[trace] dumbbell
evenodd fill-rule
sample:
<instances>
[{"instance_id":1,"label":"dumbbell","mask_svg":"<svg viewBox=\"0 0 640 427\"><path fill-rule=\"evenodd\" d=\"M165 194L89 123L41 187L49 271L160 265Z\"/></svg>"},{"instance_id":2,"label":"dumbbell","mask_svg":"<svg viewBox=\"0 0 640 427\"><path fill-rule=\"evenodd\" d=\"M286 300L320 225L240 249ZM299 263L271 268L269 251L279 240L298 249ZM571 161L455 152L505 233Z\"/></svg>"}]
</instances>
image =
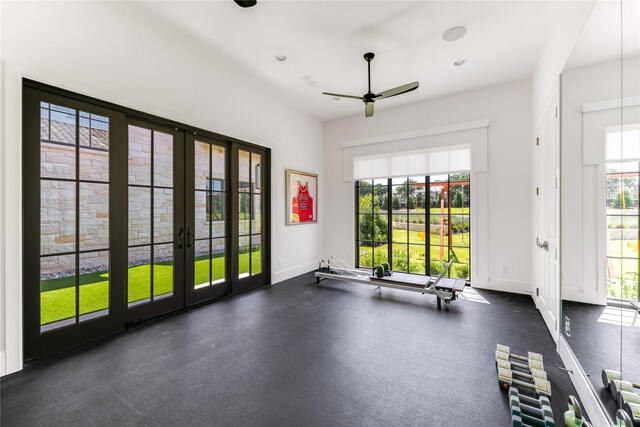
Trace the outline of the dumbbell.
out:
<instances>
[{"instance_id":1,"label":"dumbbell","mask_svg":"<svg viewBox=\"0 0 640 427\"><path fill-rule=\"evenodd\" d=\"M640 392L640 384L635 383L627 381L623 381L622 373L618 371L607 369L602 369L602 379L604 387L611 390L612 394L617 395L618 392L622 390L618 389L611 389L612 385L616 388L615 381L619 381L625 383L633 388L639 390L636 392ZM633 390L629 390L625 389L625 391L635 391Z\"/></svg>"},{"instance_id":2,"label":"dumbbell","mask_svg":"<svg viewBox=\"0 0 640 427\"><path fill-rule=\"evenodd\" d=\"M631 418L626 411L622 409L618 409L617 413L616 414L616 426L623 427L634 427L633 422Z\"/></svg>"},{"instance_id":3,"label":"dumbbell","mask_svg":"<svg viewBox=\"0 0 640 427\"><path fill-rule=\"evenodd\" d=\"M502 388L509 389L513 385L518 385L533 390L537 396L544 396L551 397L551 385L549 381L538 378L533 378L533 384L513 378L513 371L503 368L498 368L498 376L499 384Z\"/></svg>"},{"instance_id":4,"label":"dumbbell","mask_svg":"<svg viewBox=\"0 0 640 427\"><path fill-rule=\"evenodd\" d=\"M532 369L527 373L522 372L512 369L511 362L500 359L496 361L498 368L501 368L511 370L514 375L519 376L525 378L529 380L534 380L535 378L539 378L543 380L548 380L547 375L545 371L536 369Z\"/></svg>"},{"instance_id":5,"label":"dumbbell","mask_svg":"<svg viewBox=\"0 0 640 427\"><path fill-rule=\"evenodd\" d=\"M568 410L564 413L564 417L565 427L591 427L591 424L583 417L581 408L578 401L574 396L570 395L568 399Z\"/></svg>"},{"instance_id":6,"label":"dumbbell","mask_svg":"<svg viewBox=\"0 0 640 427\"><path fill-rule=\"evenodd\" d=\"M633 427L640 427L640 404L633 403L629 402L625 402L623 408L624 412L627 414L631 421Z\"/></svg>"},{"instance_id":7,"label":"dumbbell","mask_svg":"<svg viewBox=\"0 0 640 427\"><path fill-rule=\"evenodd\" d=\"M512 425L514 420L526 423L530 425L538 425L551 427L555 426L553 415L549 400L543 396L538 399L531 398L526 396L521 396L516 388L512 387L509 390L509 396L512 418Z\"/></svg>"},{"instance_id":8,"label":"dumbbell","mask_svg":"<svg viewBox=\"0 0 640 427\"><path fill-rule=\"evenodd\" d=\"M625 391L621 391L618 395L617 400L618 404L618 408L624 408L626 403L636 404L640 404L640 395L637 394L632 392Z\"/></svg>"},{"instance_id":9,"label":"dumbbell","mask_svg":"<svg viewBox=\"0 0 640 427\"><path fill-rule=\"evenodd\" d=\"M528 363L526 365L518 362L514 362L510 360L510 354L507 352L503 352L497 349L495 353L496 366L500 360L506 361L511 363L511 365L519 368L528 370L530 371L534 369L540 371L544 371L544 366L542 360L528 359Z\"/></svg>"},{"instance_id":10,"label":"dumbbell","mask_svg":"<svg viewBox=\"0 0 640 427\"><path fill-rule=\"evenodd\" d=\"M510 347L505 345L497 344L496 350L500 352L506 353L512 358L527 362L534 360L538 361L543 363L543 357L540 353L528 352L528 357L510 353Z\"/></svg>"}]
</instances>

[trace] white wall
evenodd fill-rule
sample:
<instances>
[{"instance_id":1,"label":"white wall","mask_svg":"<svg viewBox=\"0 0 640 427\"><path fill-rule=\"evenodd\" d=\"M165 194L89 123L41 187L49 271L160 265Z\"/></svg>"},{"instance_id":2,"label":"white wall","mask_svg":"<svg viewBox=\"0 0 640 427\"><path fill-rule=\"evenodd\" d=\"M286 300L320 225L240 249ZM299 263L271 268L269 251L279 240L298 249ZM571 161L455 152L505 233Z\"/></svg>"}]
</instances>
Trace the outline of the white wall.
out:
<instances>
[{"instance_id":1,"label":"white wall","mask_svg":"<svg viewBox=\"0 0 640 427\"><path fill-rule=\"evenodd\" d=\"M637 96L639 91L638 78L625 80L624 92L621 92L621 60L617 60L563 71L562 84L562 238L563 243L562 250L563 265L562 272L562 295L564 299L595 304L606 304L606 273L604 257L606 253L604 195L605 181L604 168L594 165L583 165L583 105L591 103L605 101L619 101L620 97ZM628 76L640 76L640 57L624 59L624 74Z\"/></svg>"},{"instance_id":2,"label":"white wall","mask_svg":"<svg viewBox=\"0 0 640 427\"><path fill-rule=\"evenodd\" d=\"M530 277L531 248L529 244L531 224L531 163L529 145L531 130L531 80L525 80L468 92L416 104L388 109L379 109L374 117L355 116L325 123L325 162L324 169L326 194L331 195L332 203L325 205L325 219L330 226L325 227L324 255L349 260L354 259L353 184L344 182L342 143L351 141L420 131L437 127L488 119L490 123L488 130L488 164L486 197L472 199L472 215L479 214L481 204L486 203L486 214L479 221L479 227L486 231L484 241L471 244L487 250L477 250L478 260L472 259L472 270L481 270L473 285L479 287L523 293L531 293Z\"/></svg>"},{"instance_id":3,"label":"white wall","mask_svg":"<svg viewBox=\"0 0 640 427\"><path fill-rule=\"evenodd\" d=\"M0 203L3 208L0 214L0 270L1 276L0 293L3 297L4 313L0 310L0 352L6 351L6 362L0 366L0 374L15 372L22 367L21 342L21 265L21 158L21 78L25 77L272 148L272 280L276 282L313 269L320 257L323 240L323 128L321 123L273 98L250 76L211 50L205 51L183 46L184 40L172 34L165 34L144 26L144 20L135 21L109 5L90 2L53 3L3 2L1 27L2 57L2 126L0 150L2 154ZM320 207L318 224L290 227L284 226L284 168L320 173Z\"/></svg>"}]
</instances>

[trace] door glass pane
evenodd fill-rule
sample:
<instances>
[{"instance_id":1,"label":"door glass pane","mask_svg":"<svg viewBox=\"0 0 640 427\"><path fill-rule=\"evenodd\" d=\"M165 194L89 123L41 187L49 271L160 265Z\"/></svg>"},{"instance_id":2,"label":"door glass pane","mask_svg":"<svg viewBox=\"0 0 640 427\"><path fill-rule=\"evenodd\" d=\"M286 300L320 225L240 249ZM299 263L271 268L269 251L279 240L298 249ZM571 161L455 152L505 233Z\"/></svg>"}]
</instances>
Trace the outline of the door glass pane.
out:
<instances>
[{"instance_id":1,"label":"door glass pane","mask_svg":"<svg viewBox=\"0 0 640 427\"><path fill-rule=\"evenodd\" d=\"M80 253L79 299L80 307L80 321L87 320L108 314L109 302L109 251Z\"/></svg>"},{"instance_id":2,"label":"door glass pane","mask_svg":"<svg viewBox=\"0 0 640 427\"><path fill-rule=\"evenodd\" d=\"M45 180L41 180L41 234L40 238L41 250L41 255L49 254L69 252L75 251L76 239L76 182Z\"/></svg>"},{"instance_id":3,"label":"door glass pane","mask_svg":"<svg viewBox=\"0 0 640 427\"><path fill-rule=\"evenodd\" d=\"M251 153L251 191L255 193L260 193L262 189L262 176L261 169L262 171L261 158L261 154Z\"/></svg>"},{"instance_id":4,"label":"door glass pane","mask_svg":"<svg viewBox=\"0 0 640 427\"><path fill-rule=\"evenodd\" d=\"M128 227L128 241L129 245L134 245L149 244L151 237L150 225L151 219L151 191L149 188L137 187L129 187L129 204Z\"/></svg>"},{"instance_id":5,"label":"door glass pane","mask_svg":"<svg viewBox=\"0 0 640 427\"><path fill-rule=\"evenodd\" d=\"M239 219L238 217L239 225L239 235L245 235L250 233L249 225L250 209L250 194L241 193L239 196Z\"/></svg>"},{"instance_id":6,"label":"door glass pane","mask_svg":"<svg viewBox=\"0 0 640 427\"><path fill-rule=\"evenodd\" d=\"M409 262L408 269L410 273L422 274L426 274L425 269L426 271L426 247L423 242L423 244L409 244Z\"/></svg>"},{"instance_id":7,"label":"door glass pane","mask_svg":"<svg viewBox=\"0 0 640 427\"><path fill-rule=\"evenodd\" d=\"M155 188L154 193L154 243L173 242L173 190L169 189Z\"/></svg>"},{"instance_id":8,"label":"door glass pane","mask_svg":"<svg viewBox=\"0 0 640 427\"><path fill-rule=\"evenodd\" d=\"M154 186L173 187L173 136L162 132L154 131L153 135L154 139L153 155L154 159Z\"/></svg>"},{"instance_id":9,"label":"door glass pane","mask_svg":"<svg viewBox=\"0 0 640 427\"><path fill-rule=\"evenodd\" d=\"M42 332L75 323L76 307L76 299L75 276L76 270L75 255L71 255L42 257L40 264L40 319Z\"/></svg>"},{"instance_id":10,"label":"door glass pane","mask_svg":"<svg viewBox=\"0 0 640 427\"><path fill-rule=\"evenodd\" d=\"M210 176L214 179L219 181L219 183L224 184L225 176L225 148L223 147L213 145L211 149L212 151L212 172ZM213 190L218 191L226 191L224 185L217 188L212 188Z\"/></svg>"},{"instance_id":11,"label":"door glass pane","mask_svg":"<svg viewBox=\"0 0 640 427\"><path fill-rule=\"evenodd\" d=\"M240 236L239 239L239 253L238 257L239 269L238 277L241 278L248 276L250 272L249 252L250 240L250 236Z\"/></svg>"},{"instance_id":12,"label":"door glass pane","mask_svg":"<svg viewBox=\"0 0 640 427\"><path fill-rule=\"evenodd\" d=\"M211 261L210 254L210 239L204 240L196 240L194 248L194 288L197 289L211 285L210 284L210 271L211 267L210 265Z\"/></svg>"},{"instance_id":13,"label":"door glass pane","mask_svg":"<svg viewBox=\"0 0 640 427\"><path fill-rule=\"evenodd\" d=\"M261 240L261 235L251 235L251 275L261 274L262 270L261 267L261 262L262 258L261 255L262 251Z\"/></svg>"},{"instance_id":14,"label":"door glass pane","mask_svg":"<svg viewBox=\"0 0 640 427\"><path fill-rule=\"evenodd\" d=\"M169 296L173 291L173 279L174 263L173 244L154 245L153 287L154 291L154 296L161 296L159 295Z\"/></svg>"},{"instance_id":15,"label":"door glass pane","mask_svg":"<svg viewBox=\"0 0 640 427\"><path fill-rule=\"evenodd\" d=\"M209 217L210 219L209 204L207 198L209 193L206 191L202 191L196 190L194 195L195 223L194 222L195 230L194 234L196 239L205 238L209 238Z\"/></svg>"},{"instance_id":16,"label":"door glass pane","mask_svg":"<svg viewBox=\"0 0 640 427\"><path fill-rule=\"evenodd\" d=\"M250 192L250 152L241 150L239 152L239 192Z\"/></svg>"},{"instance_id":17,"label":"door glass pane","mask_svg":"<svg viewBox=\"0 0 640 427\"><path fill-rule=\"evenodd\" d=\"M196 141L194 145L194 188L200 190L209 190L208 185L210 176L210 144Z\"/></svg>"},{"instance_id":18,"label":"door glass pane","mask_svg":"<svg viewBox=\"0 0 640 427\"><path fill-rule=\"evenodd\" d=\"M261 233L261 221L262 217L261 202L261 195L252 195L252 203L251 210L252 208L251 223L251 230L252 234L257 234Z\"/></svg>"},{"instance_id":19,"label":"door glass pane","mask_svg":"<svg viewBox=\"0 0 640 427\"><path fill-rule=\"evenodd\" d=\"M42 177L55 178L72 179L76 179L76 125L76 110L52 104L41 102L40 130L41 142L40 165Z\"/></svg>"},{"instance_id":20,"label":"door glass pane","mask_svg":"<svg viewBox=\"0 0 640 427\"><path fill-rule=\"evenodd\" d=\"M79 113L79 120L80 124L79 133L80 179L105 182L109 180L109 119L106 117L81 111Z\"/></svg>"},{"instance_id":21,"label":"door glass pane","mask_svg":"<svg viewBox=\"0 0 640 427\"><path fill-rule=\"evenodd\" d=\"M212 264L212 283L214 284L219 283L224 281L226 276L225 267L225 239L212 239L212 252L211 256Z\"/></svg>"},{"instance_id":22,"label":"door glass pane","mask_svg":"<svg viewBox=\"0 0 640 427\"><path fill-rule=\"evenodd\" d=\"M151 185L151 130L130 125L128 127L128 167L129 183L139 185Z\"/></svg>"},{"instance_id":23,"label":"door glass pane","mask_svg":"<svg viewBox=\"0 0 640 427\"><path fill-rule=\"evenodd\" d=\"M79 238L80 250L104 249L109 247L109 184L88 183L80 182L80 205L79 209L80 217L80 234Z\"/></svg>"},{"instance_id":24,"label":"door glass pane","mask_svg":"<svg viewBox=\"0 0 640 427\"><path fill-rule=\"evenodd\" d=\"M128 296L128 301L130 306L149 301L151 294L151 246L144 246L142 247L130 248L128 252L128 284L127 288Z\"/></svg>"},{"instance_id":25,"label":"door glass pane","mask_svg":"<svg viewBox=\"0 0 640 427\"><path fill-rule=\"evenodd\" d=\"M225 193L219 192L212 192L209 205L210 210L209 215L211 219L212 225L212 237L221 237L225 235L225 224L224 220L225 204Z\"/></svg>"}]
</instances>

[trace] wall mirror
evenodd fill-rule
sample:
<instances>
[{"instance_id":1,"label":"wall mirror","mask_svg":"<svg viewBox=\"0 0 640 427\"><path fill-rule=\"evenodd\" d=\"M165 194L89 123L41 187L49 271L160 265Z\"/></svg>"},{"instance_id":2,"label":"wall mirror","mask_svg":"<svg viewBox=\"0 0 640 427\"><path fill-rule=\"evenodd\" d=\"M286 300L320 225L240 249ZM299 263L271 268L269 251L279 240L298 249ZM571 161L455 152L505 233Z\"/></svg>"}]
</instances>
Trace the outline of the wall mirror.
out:
<instances>
[{"instance_id":1,"label":"wall mirror","mask_svg":"<svg viewBox=\"0 0 640 427\"><path fill-rule=\"evenodd\" d=\"M639 287L640 265L640 35L640 1L597 1L561 75L561 257L562 333L605 411L613 421L619 400L604 384L618 374L626 381L640 382L640 302ZM610 376L602 378L605 368Z\"/></svg>"}]
</instances>

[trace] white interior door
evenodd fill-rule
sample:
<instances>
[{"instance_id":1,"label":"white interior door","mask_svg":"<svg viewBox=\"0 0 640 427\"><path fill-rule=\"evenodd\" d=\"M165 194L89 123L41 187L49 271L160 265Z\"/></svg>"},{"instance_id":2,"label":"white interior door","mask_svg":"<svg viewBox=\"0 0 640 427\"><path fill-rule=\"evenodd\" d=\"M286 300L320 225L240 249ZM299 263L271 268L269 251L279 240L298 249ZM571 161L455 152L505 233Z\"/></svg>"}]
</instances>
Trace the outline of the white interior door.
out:
<instances>
[{"instance_id":1,"label":"white interior door","mask_svg":"<svg viewBox=\"0 0 640 427\"><path fill-rule=\"evenodd\" d=\"M535 170L536 194L535 212L536 216L536 246L535 250L536 270L536 303L553 337L557 342L558 336L559 294L559 184L559 142L558 93L556 89L544 112L538 125L538 139L536 149L536 166Z\"/></svg>"}]
</instances>

